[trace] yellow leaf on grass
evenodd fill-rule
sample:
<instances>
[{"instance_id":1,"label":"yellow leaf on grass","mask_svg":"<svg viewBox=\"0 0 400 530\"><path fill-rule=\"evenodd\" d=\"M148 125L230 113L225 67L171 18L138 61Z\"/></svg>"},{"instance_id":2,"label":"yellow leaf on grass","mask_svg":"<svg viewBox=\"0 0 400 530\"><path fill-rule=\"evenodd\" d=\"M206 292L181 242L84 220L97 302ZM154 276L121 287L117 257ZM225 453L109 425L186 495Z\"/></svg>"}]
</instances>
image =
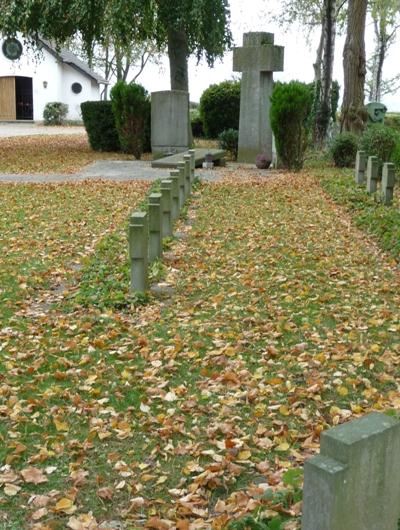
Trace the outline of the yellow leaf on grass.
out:
<instances>
[{"instance_id":1,"label":"yellow leaf on grass","mask_svg":"<svg viewBox=\"0 0 400 530\"><path fill-rule=\"evenodd\" d=\"M279 410L280 414L285 416L289 416L290 414L290 412L287 406L283 405L279 408Z\"/></svg>"},{"instance_id":2,"label":"yellow leaf on grass","mask_svg":"<svg viewBox=\"0 0 400 530\"><path fill-rule=\"evenodd\" d=\"M347 388L343 386L339 386L341 387L338 387L337 392L339 395L343 397L348 395L348 391L349 392Z\"/></svg>"},{"instance_id":3,"label":"yellow leaf on grass","mask_svg":"<svg viewBox=\"0 0 400 530\"><path fill-rule=\"evenodd\" d=\"M66 422L55 418L53 421L57 431L60 432L68 432L69 430L69 426Z\"/></svg>"},{"instance_id":4,"label":"yellow leaf on grass","mask_svg":"<svg viewBox=\"0 0 400 530\"><path fill-rule=\"evenodd\" d=\"M68 514L73 514L76 510L76 506L74 506L73 502L71 499L67 498L61 498L57 503L54 509L55 512L60 512Z\"/></svg>"},{"instance_id":5,"label":"yellow leaf on grass","mask_svg":"<svg viewBox=\"0 0 400 530\"><path fill-rule=\"evenodd\" d=\"M239 460L247 460L251 458L251 451L247 450L244 450L239 452L238 457Z\"/></svg>"},{"instance_id":6,"label":"yellow leaf on grass","mask_svg":"<svg viewBox=\"0 0 400 530\"><path fill-rule=\"evenodd\" d=\"M283 452L288 450L290 446L289 445L287 442L284 442L280 444L274 449L277 451Z\"/></svg>"}]
</instances>

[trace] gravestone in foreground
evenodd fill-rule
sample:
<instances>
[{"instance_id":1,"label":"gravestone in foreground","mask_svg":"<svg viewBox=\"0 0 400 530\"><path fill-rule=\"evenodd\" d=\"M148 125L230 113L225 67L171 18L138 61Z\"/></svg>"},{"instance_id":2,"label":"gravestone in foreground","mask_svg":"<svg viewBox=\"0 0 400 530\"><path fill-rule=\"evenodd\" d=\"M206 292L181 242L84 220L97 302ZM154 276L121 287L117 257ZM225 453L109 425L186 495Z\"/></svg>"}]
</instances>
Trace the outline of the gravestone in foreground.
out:
<instances>
[{"instance_id":1,"label":"gravestone in foreground","mask_svg":"<svg viewBox=\"0 0 400 530\"><path fill-rule=\"evenodd\" d=\"M261 32L244 33L242 48L234 48L233 61L233 71L242 72L240 112L238 162L255 163L257 154L265 154L269 161L273 161L272 144L272 132L269 119L270 103L273 87L273 71L283 71L284 55L284 47L274 45L274 34Z\"/></svg>"},{"instance_id":2,"label":"gravestone in foreground","mask_svg":"<svg viewBox=\"0 0 400 530\"><path fill-rule=\"evenodd\" d=\"M190 143L189 100L189 93L184 91L173 90L169 91L152 92L151 96L151 141L153 158L156 159L183 152L188 150Z\"/></svg>"},{"instance_id":3,"label":"gravestone in foreground","mask_svg":"<svg viewBox=\"0 0 400 530\"><path fill-rule=\"evenodd\" d=\"M304 471L303 507L302 530L397 530L400 513L400 421L381 413L373 413L334 428L322 434L320 454L306 461Z\"/></svg>"}]
</instances>

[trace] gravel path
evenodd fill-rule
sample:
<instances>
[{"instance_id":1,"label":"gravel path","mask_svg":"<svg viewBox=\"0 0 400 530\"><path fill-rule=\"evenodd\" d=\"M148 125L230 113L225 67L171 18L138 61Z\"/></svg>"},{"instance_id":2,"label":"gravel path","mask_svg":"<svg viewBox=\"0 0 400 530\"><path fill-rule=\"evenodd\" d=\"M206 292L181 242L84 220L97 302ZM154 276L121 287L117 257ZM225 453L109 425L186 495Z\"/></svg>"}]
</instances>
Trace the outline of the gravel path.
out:
<instances>
[{"instance_id":1,"label":"gravel path","mask_svg":"<svg viewBox=\"0 0 400 530\"><path fill-rule=\"evenodd\" d=\"M44 126L43 124L14 122L0 122L0 138L8 137L40 135L62 135L81 134L85 134L85 130L83 126Z\"/></svg>"}]
</instances>

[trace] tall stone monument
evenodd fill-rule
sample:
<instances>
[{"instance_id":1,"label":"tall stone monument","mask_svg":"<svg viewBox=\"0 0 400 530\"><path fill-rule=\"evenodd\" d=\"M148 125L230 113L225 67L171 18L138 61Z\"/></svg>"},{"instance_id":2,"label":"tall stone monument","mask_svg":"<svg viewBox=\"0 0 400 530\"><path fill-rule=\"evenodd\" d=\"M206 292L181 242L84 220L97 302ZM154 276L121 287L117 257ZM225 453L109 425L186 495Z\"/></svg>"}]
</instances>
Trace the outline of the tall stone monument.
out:
<instances>
[{"instance_id":1,"label":"tall stone monument","mask_svg":"<svg viewBox=\"0 0 400 530\"><path fill-rule=\"evenodd\" d=\"M238 162L254 163L258 154L264 154L272 162L273 158L272 147L272 133L269 116L270 100L273 88L273 71L283 71L284 59L284 47L274 45L274 34L263 32L244 33L242 48L234 48L233 59L233 71L242 72L239 136L239 145Z\"/></svg>"},{"instance_id":2,"label":"tall stone monument","mask_svg":"<svg viewBox=\"0 0 400 530\"><path fill-rule=\"evenodd\" d=\"M153 159L157 159L169 155L187 151L191 143L190 132L189 109L189 93L185 91L174 90L154 92L151 95L151 139Z\"/></svg>"}]
</instances>

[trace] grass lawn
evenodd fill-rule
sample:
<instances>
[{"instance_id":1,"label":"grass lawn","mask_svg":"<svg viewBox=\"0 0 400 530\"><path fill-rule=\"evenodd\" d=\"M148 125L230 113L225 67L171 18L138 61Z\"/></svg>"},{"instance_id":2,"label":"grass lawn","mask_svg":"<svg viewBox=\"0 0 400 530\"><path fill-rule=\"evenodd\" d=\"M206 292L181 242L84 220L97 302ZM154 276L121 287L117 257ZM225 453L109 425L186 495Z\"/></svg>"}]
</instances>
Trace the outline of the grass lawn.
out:
<instances>
[{"instance_id":1,"label":"grass lawn","mask_svg":"<svg viewBox=\"0 0 400 530\"><path fill-rule=\"evenodd\" d=\"M400 281L395 260L381 253L375 240L359 230L345 209L330 198L314 174L278 175L263 179L245 177L201 186L194 223L186 239L172 242L173 261L167 261L167 275L176 279L176 293L165 303L152 299L146 307L123 302L126 298L108 296L114 282L120 293L127 293L125 228L127 215L145 194L145 185L100 183L58 186L0 186L1 201L8 206L1 220L2 308L0 315L0 416L0 528L6 530L28 528L39 530L70 528L97 528L95 521L122 521L125 528L182 529L221 529L240 515L259 509L269 518L281 517L288 529L299 528L301 469L305 458L318 451L320 431L374 409L399 413ZM112 278L103 299L103 279Z\"/></svg>"},{"instance_id":2,"label":"grass lawn","mask_svg":"<svg viewBox=\"0 0 400 530\"><path fill-rule=\"evenodd\" d=\"M86 134L75 135L35 136L0 138L0 173L31 174L69 174L79 171L88 164L97 160L110 159L125 160L133 157L119 153L94 152L89 147Z\"/></svg>"}]
</instances>

